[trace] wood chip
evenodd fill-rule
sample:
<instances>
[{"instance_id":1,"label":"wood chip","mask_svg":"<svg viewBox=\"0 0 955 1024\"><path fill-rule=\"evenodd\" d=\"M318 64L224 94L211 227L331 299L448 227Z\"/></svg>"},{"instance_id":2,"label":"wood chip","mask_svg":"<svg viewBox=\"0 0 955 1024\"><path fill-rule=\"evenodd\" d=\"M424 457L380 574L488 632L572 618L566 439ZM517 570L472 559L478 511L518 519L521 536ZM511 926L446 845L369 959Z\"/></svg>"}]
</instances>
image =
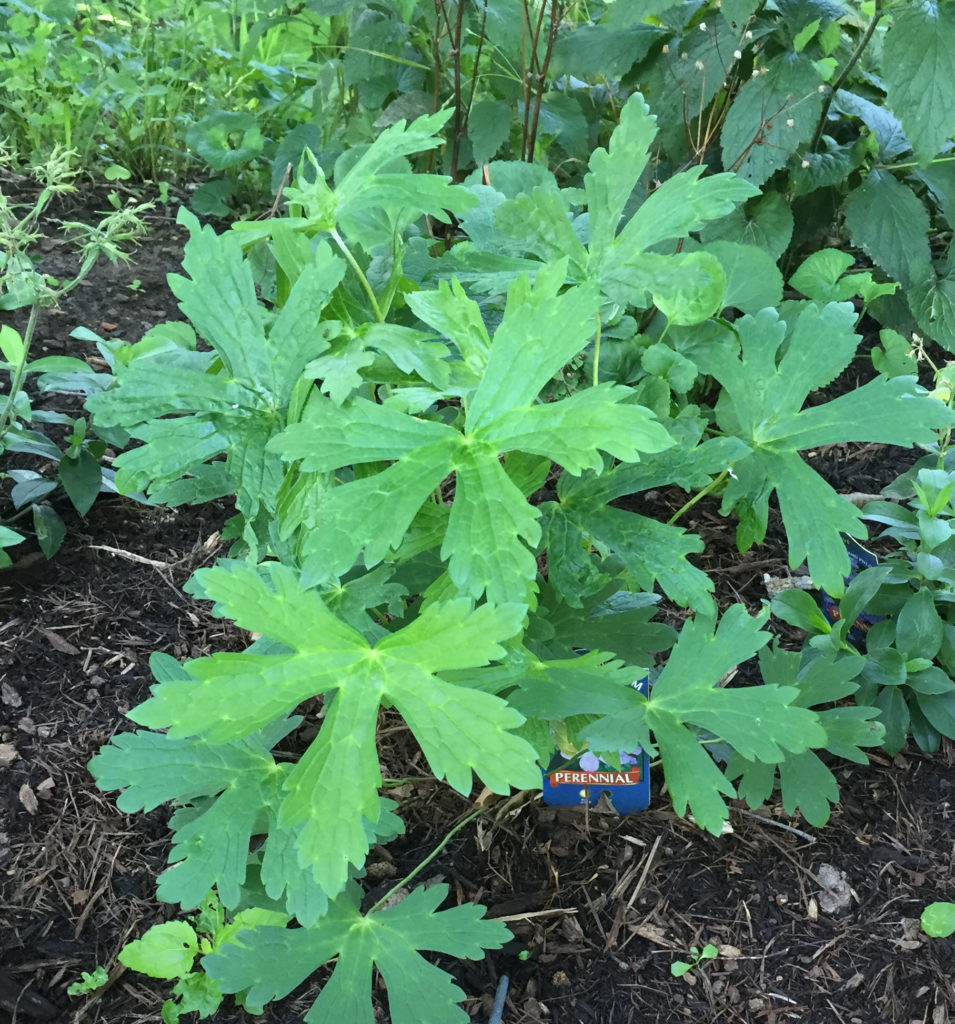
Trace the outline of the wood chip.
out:
<instances>
[{"instance_id":1,"label":"wood chip","mask_svg":"<svg viewBox=\"0 0 955 1024\"><path fill-rule=\"evenodd\" d=\"M32 788L28 784L24 784L19 788L18 796L21 803L28 813L32 815L36 814L38 810L38 800Z\"/></svg>"},{"instance_id":2,"label":"wood chip","mask_svg":"<svg viewBox=\"0 0 955 1024\"><path fill-rule=\"evenodd\" d=\"M0 765L7 765L11 764L18 759L20 755L15 747L12 743L0 743Z\"/></svg>"},{"instance_id":3,"label":"wood chip","mask_svg":"<svg viewBox=\"0 0 955 1024\"><path fill-rule=\"evenodd\" d=\"M46 778L36 786L36 794L42 799L49 799L52 795L52 791L55 785L54 781L51 776Z\"/></svg>"},{"instance_id":4,"label":"wood chip","mask_svg":"<svg viewBox=\"0 0 955 1024\"><path fill-rule=\"evenodd\" d=\"M80 653L79 649L70 643L53 630L45 629L41 629L41 632L55 650L65 654L75 656Z\"/></svg>"}]
</instances>

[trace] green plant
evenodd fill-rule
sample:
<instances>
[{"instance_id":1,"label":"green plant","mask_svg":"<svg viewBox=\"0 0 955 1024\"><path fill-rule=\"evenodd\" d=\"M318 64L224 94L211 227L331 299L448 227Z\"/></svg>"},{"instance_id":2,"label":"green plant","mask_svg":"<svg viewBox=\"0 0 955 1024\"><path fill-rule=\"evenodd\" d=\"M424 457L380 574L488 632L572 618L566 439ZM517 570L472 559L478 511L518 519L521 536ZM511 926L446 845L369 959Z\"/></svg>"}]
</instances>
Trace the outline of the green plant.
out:
<instances>
[{"instance_id":1,"label":"green plant","mask_svg":"<svg viewBox=\"0 0 955 1024\"><path fill-rule=\"evenodd\" d=\"M931 937L947 937L955 933L955 903L947 902L935 902L926 907L921 916L921 923L923 931Z\"/></svg>"},{"instance_id":2,"label":"green plant","mask_svg":"<svg viewBox=\"0 0 955 1024\"><path fill-rule=\"evenodd\" d=\"M691 957L691 961L675 960L670 967L670 972L673 977L682 977L691 971L700 967L708 961L717 957L719 953L718 947L708 943L701 949L696 946L691 946L688 952Z\"/></svg>"},{"instance_id":3,"label":"green plant","mask_svg":"<svg viewBox=\"0 0 955 1024\"><path fill-rule=\"evenodd\" d=\"M242 927L269 926L284 926L289 916L272 910L256 908L241 910L227 918L225 910L214 892L210 892L198 903L198 912L187 920L169 921L151 926L141 938L127 944L119 954L119 960L125 967L156 978L171 980L177 979L171 993L174 998L167 1000L162 1007L163 1024L175 1024L183 1013L197 1012L200 1020L210 1016L220 1006L223 996L216 983L204 972L192 970L196 957L218 951L234 939Z\"/></svg>"},{"instance_id":4,"label":"green plant","mask_svg":"<svg viewBox=\"0 0 955 1024\"><path fill-rule=\"evenodd\" d=\"M0 190L0 308L10 310L29 308L29 317L23 335L7 324L0 327L0 370L9 374L9 390L0 403L0 455L4 455L4 476L14 481L10 496L14 509L10 523L30 513L37 539L47 558L52 556L64 540L66 528L52 504L45 500L60 486L81 516L87 513L101 490L110 488L111 478L100 466L108 441L91 433L87 418L48 410L35 410L24 385L29 375L39 374L37 387L40 392L59 389L67 375L79 391L96 390L96 376L84 361L71 357L47 357L31 361L30 353L40 309L62 299L86 277L101 254L113 261L125 257L119 245L137 238L144 230L140 216L150 205L117 208L95 226L73 223L64 225L79 247L81 266L69 281L58 283L36 271L30 250L38 234L37 223L55 196L73 190L70 154L54 150L46 164L35 172L43 187L25 213L19 216ZM38 457L56 465L53 477L31 468L10 467L8 453ZM0 548L19 542L20 535L6 528L0 539ZM55 440L45 432L51 428L67 432L64 440ZM0 549L0 564L9 564L9 556Z\"/></svg>"},{"instance_id":5,"label":"green plant","mask_svg":"<svg viewBox=\"0 0 955 1024\"><path fill-rule=\"evenodd\" d=\"M724 512L742 509L742 542L761 539L772 489L779 494L794 562L808 554L814 571L840 594L847 566L838 530L861 531L860 519L797 455L804 448L847 438L930 444L954 418L911 378L877 379L857 392L804 410L805 398L847 366L857 348L856 311L847 301L797 299L731 320L724 315L734 250L696 250L693 235L754 192L731 174L677 173L648 197L641 186L656 128L641 96L632 95L607 146L593 152L582 190L559 189L527 163L498 164L494 178L510 192L410 171L406 157L437 147L444 114L397 122L349 158L332 185L308 154L288 194L290 215L216 234L181 212L190 232L182 276L170 282L193 326L160 325L143 344L113 346L114 385L87 400L96 422L146 442L116 460L119 489L147 488L155 500L182 501L235 492L232 557L196 574L187 589L259 638L245 651L178 662L155 655L153 695L129 714L142 730L119 736L91 762L91 772L127 812L174 801L172 866L159 879L158 896L189 910L213 888L228 913L259 906L296 919L298 926L251 924L199 962L222 992L241 992L249 1007L280 997L337 955L337 967L306 1018L371 1020L371 963L383 970L394 1022L462 1020L448 977L414 959L419 947L474 957L501 942L501 931L471 909L438 912L441 891L417 889L394 911L362 912L360 882L368 850L401 831L396 805L383 796L376 729L381 707L403 716L434 773L466 797L476 775L494 793L537 786L559 736L613 759L636 744L659 756L675 810L718 834L736 790L707 750L719 738L741 759L751 793L776 773L818 820L826 815L804 795L820 774L812 749L856 758L879 734L869 715L815 709L832 657L815 665L773 655L763 686L719 687L724 675L765 647L770 634L739 604L717 616L709 579L686 558L703 543L673 522L703 495L724 489ZM612 504L617 498L675 482L693 494L667 525ZM422 218L453 215L469 226L472 242L436 254L420 235ZM696 610L678 635L652 622L656 582L675 602ZM642 359L607 371L605 337L619 326ZM631 686L673 644L648 698ZM497 253L480 248L493 226L512 240ZM766 282L754 294L774 294L779 275L762 261ZM575 360L587 370L568 386L561 371ZM843 270L802 276L837 286ZM666 319L653 336L637 326Z\"/></svg>"},{"instance_id":6,"label":"green plant","mask_svg":"<svg viewBox=\"0 0 955 1024\"><path fill-rule=\"evenodd\" d=\"M955 737L955 625L951 619L955 594L955 509L951 500L955 484L955 474L937 467L943 457L929 456L885 490L895 497L911 499L905 505L886 501L869 502L862 511L865 519L888 526L881 536L895 540L900 548L884 557L880 564L859 572L846 589L839 606L839 618L831 625L806 593L787 590L773 601L773 610L779 616L809 632L812 647L831 651L856 664L856 703L878 709L885 732L884 747L893 755L905 744L910 732L922 750L937 751L942 736ZM862 613L870 617L866 625L864 653L857 650L848 633Z\"/></svg>"},{"instance_id":7,"label":"green plant","mask_svg":"<svg viewBox=\"0 0 955 1024\"><path fill-rule=\"evenodd\" d=\"M74 996L93 994L103 987L109 981L109 974L103 966L97 966L93 972L81 971L81 980L71 983L67 989L67 995Z\"/></svg>"}]
</instances>

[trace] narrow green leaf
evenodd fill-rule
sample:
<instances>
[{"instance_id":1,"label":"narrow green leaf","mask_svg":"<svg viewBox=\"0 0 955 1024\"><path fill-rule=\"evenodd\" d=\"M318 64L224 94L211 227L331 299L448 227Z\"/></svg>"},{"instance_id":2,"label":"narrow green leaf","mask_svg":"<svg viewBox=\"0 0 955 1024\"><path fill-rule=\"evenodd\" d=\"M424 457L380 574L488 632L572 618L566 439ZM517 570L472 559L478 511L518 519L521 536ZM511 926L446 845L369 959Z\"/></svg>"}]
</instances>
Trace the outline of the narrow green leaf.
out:
<instances>
[{"instance_id":1,"label":"narrow green leaf","mask_svg":"<svg viewBox=\"0 0 955 1024\"><path fill-rule=\"evenodd\" d=\"M771 608L774 615L788 623L811 634L828 634L831 630L831 626L814 598L803 590L790 589L781 592L772 599Z\"/></svg>"},{"instance_id":2,"label":"narrow green leaf","mask_svg":"<svg viewBox=\"0 0 955 1024\"><path fill-rule=\"evenodd\" d=\"M456 478L455 497L440 557L448 560L451 579L461 592L476 598L485 592L492 603L527 602L528 586L536 577L537 565L533 551L540 539L539 510L529 504L508 476L492 451L480 450L474 447L459 451L455 458Z\"/></svg>"},{"instance_id":3,"label":"narrow green leaf","mask_svg":"<svg viewBox=\"0 0 955 1024\"><path fill-rule=\"evenodd\" d=\"M58 478L75 508L81 516L85 516L94 503L102 487L102 470L99 462L86 448L80 448L75 457L66 456L60 460L58 468Z\"/></svg>"},{"instance_id":4,"label":"narrow green leaf","mask_svg":"<svg viewBox=\"0 0 955 1024\"><path fill-rule=\"evenodd\" d=\"M932 588L923 586L905 602L898 614L896 624L896 644L899 651L906 660L918 657L932 659L937 654L943 640L943 624L935 607Z\"/></svg>"},{"instance_id":5,"label":"narrow green leaf","mask_svg":"<svg viewBox=\"0 0 955 1024\"><path fill-rule=\"evenodd\" d=\"M50 558L59 550L66 536L66 526L59 514L49 504L33 504L32 509L33 527L40 547L45 557Z\"/></svg>"},{"instance_id":6,"label":"narrow green leaf","mask_svg":"<svg viewBox=\"0 0 955 1024\"><path fill-rule=\"evenodd\" d=\"M633 93L621 110L619 124L612 135L607 149L596 148L590 157L589 171L584 180L589 213L589 244L592 252L599 252L608 248L614 239L626 205L647 164L650 146L656 134L656 120L650 115L649 108L640 93Z\"/></svg>"},{"instance_id":7,"label":"narrow green leaf","mask_svg":"<svg viewBox=\"0 0 955 1024\"><path fill-rule=\"evenodd\" d=\"M632 253L643 252L655 245L673 239L681 238L700 228L705 221L718 219L729 213L740 203L758 194L758 188L733 174L724 173L702 177L705 167L698 166L671 176L646 199L616 239L614 250L624 257Z\"/></svg>"}]
</instances>

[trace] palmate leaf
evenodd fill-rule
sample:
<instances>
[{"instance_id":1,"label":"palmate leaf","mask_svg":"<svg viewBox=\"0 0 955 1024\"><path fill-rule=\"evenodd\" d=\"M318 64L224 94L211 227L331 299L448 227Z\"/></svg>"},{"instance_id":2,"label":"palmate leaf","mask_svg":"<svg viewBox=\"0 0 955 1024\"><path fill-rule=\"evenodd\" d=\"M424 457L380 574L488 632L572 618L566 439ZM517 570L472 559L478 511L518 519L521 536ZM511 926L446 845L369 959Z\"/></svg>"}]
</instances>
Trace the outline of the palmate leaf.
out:
<instances>
[{"instance_id":1,"label":"palmate leaf","mask_svg":"<svg viewBox=\"0 0 955 1024\"><path fill-rule=\"evenodd\" d=\"M501 947L510 935L503 923L482 920L483 908L468 904L443 911L437 909L448 893L446 884L417 889L396 906L363 917L359 909L357 887L349 889L336 900L316 927L293 930L264 926L242 931L229 943L202 959L202 966L225 992L245 992L245 1006L258 1013L267 1002L284 997L329 959L338 956L333 973L305 1018L309 1024L336 1019L354 1024L374 1024L375 1016L371 997L374 967L381 975L388 990L390 1020L395 1024L465 1024L469 1017L457 1004L465 997L447 974L424 959L418 950L436 951L459 958L480 959L485 949Z\"/></svg>"},{"instance_id":2,"label":"palmate leaf","mask_svg":"<svg viewBox=\"0 0 955 1024\"><path fill-rule=\"evenodd\" d=\"M766 535L769 495L776 490L789 543L790 566L795 568L807 557L814 582L836 596L842 595L850 561L837 532L862 537L867 535L858 510L838 495L797 453L802 449L845 441L870 441L907 446L933 443L937 429L954 422L951 411L920 389L913 377L879 378L828 403L801 409L809 393L830 383L850 362L860 338L853 331L856 315L850 303L801 304L783 356L778 355L788 330L775 311L768 309L735 323L742 350L741 360L728 348L711 347L695 355L701 370L717 378L724 389L717 405L717 420L722 430L743 440L753 453L737 462L724 495L723 513L737 507L747 512L738 537L743 548Z\"/></svg>"},{"instance_id":3,"label":"palmate leaf","mask_svg":"<svg viewBox=\"0 0 955 1024\"><path fill-rule=\"evenodd\" d=\"M614 554L622 561L634 585L650 591L657 582L665 593L678 604L704 610L711 609L713 584L705 573L691 564L685 556L703 551L703 542L696 534L687 534L683 528L662 523L644 516L575 495L574 499L558 505L548 503L541 507L545 514L549 536L559 529L565 532L564 547L573 544L596 547L603 555ZM564 574L563 569L558 563L550 579L564 596L578 600L580 596L578 582Z\"/></svg>"},{"instance_id":4,"label":"palmate leaf","mask_svg":"<svg viewBox=\"0 0 955 1024\"><path fill-rule=\"evenodd\" d=\"M679 528L607 504L618 497L674 483L688 490L697 490L751 451L739 438L715 438L698 445L702 427L697 423L682 436L680 444L655 453L648 453L637 463L622 464L602 474L585 473L578 478L563 476L558 485L559 503L547 502L541 506L548 550L550 582L569 605L579 606L583 598L598 591L606 581L587 567L592 564L591 548L597 548L622 560L632 587L651 591L656 583L677 603L705 611L712 608L712 584L707 575L689 562L685 556L703 551L699 538Z\"/></svg>"},{"instance_id":5,"label":"palmate leaf","mask_svg":"<svg viewBox=\"0 0 955 1024\"><path fill-rule=\"evenodd\" d=\"M292 222L295 228L331 232L340 228L350 240L369 250L379 244L388 244L410 224L425 214L447 224L450 214L462 215L475 205L475 198L467 190L455 187L447 176L413 173L405 157L434 149L444 142L438 133L451 114L446 110L419 117L410 123L400 120L384 129L370 145L347 151L335 166L335 190L327 184L326 175L309 150L305 155L311 163L311 182L301 177L285 191L287 199L305 208L306 217ZM249 240L271 234L271 228L252 225L242 228L244 239Z\"/></svg>"},{"instance_id":6,"label":"palmate leaf","mask_svg":"<svg viewBox=\"0 0 955 1024\"><path fill-rule=\"evenodd\" d=\"M239 902L240 886L245 878L250 840L263 813L279 798L283 773L268 750L286 729L217 745L200 738L176 738L144 731L119 735L90 761L90 770L102 790L123 788L116 805L123 811L149 810L171 800L196 805L179 812L181 825L170 861L179 863L159 877L159 898L194 908L213 885L217 887L224 906L233 907Z\"/></svg>"},{"instance_id":7,"label":"palmate leaf","mask_svg":"<svg viewBox=\"0 0 955 1024\"><path fill-rule=\"evenodd\" d=\"M460 791L469 792L474 771L494 792L506 792L509 786L534 787L539 781L533 749L512 733L524 719L496 696L442 680L436 672L477 667L504 656L501 643L519 632L525 610L523 604L472 608L468 600L429 605L416 620L372 646L356 630L335 618L316 593L304 590L289 569L273 563L261 571L242 563L231 563L196 574L203 593L216 602L215 613L232 617L240 626L286 644L291 654L220 654L186 663L188 678L171 678L155 688L153 696L130 713L139 724L168 729L171 738L193 736L224 744L252 733L314 695L326 693L326 714L320 733L284 782L284 796L276 811L281 828L301 828L296 839L300 864L310 866L315 880L330 895L340 891L348 876L348 864L362 865L370 840L368 826L381 818L376 730L379 705L393 705L403 714L436 775Z\"/></svg>"},{"instance_id":8,"label":"palmate leaf","mask_svg":"<svg viewBox=\"0 0 955 1024\"><path fill-rule=\"evenodd\" d=\"M344 264L325 243L317 247L268 330L256 296L251 270L235 235L218 236L183 209L179 220L191 229L182 264L189 277L174 276L170 282L184 312L199 332L213 347L222 367L217 373L213 355L177 349L134 358L128 366L117 365L117 385L90 398L89 407L100 424L121 426L147 441L142 447L120 455L116 462L120 485L137 490L150 483L158 489L193 471L213 455L225 452L227 471L235 481L239 508L252 517L262 504L270 508L284 471L280 459L265 448L269 440L282 428L292 389L308 362L329 346L318 327L321 311L344 274ZM166 422L162 417L181 413L178 418Z\"/></svg>"},{"instance_id":9,"label":"palmate leaf","mask_svg":"<svg viewBox=\"0 0 955 1024\"><path fill-rule=\"evenodd\" d=\"M834 774L813 750L788 754L776 765L746 759L736 752L731 757L725 773L730 780L738 779L738 794L754 809L771 796L777 780L786 812L793 815L798 809L810 824L821 827L828 821L832 805L839 800L839 788ZM836 702L854 693L858 686L852 680L863 669L864 659L857 656L820 655L808 650L802 653L765 649L760 652L760 663L764 679L772 683L797 688L798 694L793 705L805 708ZM870 707L841 706L818 711L819 721L826 734L825 748L836 755L861 764L868 763L862 747L879 745L884 739L884 727L877 721L878 709Z\"/></svg>"},{"instance_id":10,"label":"palmate leaf","mask_svg":"<svg viewBox=\"0 0 955 1024\"><path fill-rule=\"evenodd\" d=\"M750 618L741 604L730 607L715 630L712 618L699 616L685 625L648 700L633 691L632 708L607 715L586 728L583 734L593 749L629 749L636 743L650 751L656 743L675 810L682 816L688 805L700 826L718 835L728 812L721 795L735 796L734 790L687 724L704 729L728 742L743 758L771 763L782 761L789 751L799 753L824 744L826 736L814 712L792 705L799 692L793 687L770 685L729 689L714 686L729 669L752 656L770 637L761 627L766 617Z\"/></svg>"},{"instance_id":11,"label":"palmate leaf","mask_svg":"<svg viewBox=\"0 0 955 1024\"><path fill-rule=\"evenodd\" d=\"M586 344L594 330L598 298L592 286L559 292L565 278L566 260L542 269L533 287L524 277L510 287L505 312L488 351L460 292L445 288L417 308L443 330L461 329L460 351L468 353L478 380L469 397L463 431L358 398L339 408L328 402L312 401L301 422L290 427L269 446L287 460L301 460L305 471L331 472L349 464L398 460L384 471L329 489L315 511L306 564L311 580L345 573L362 551L369 568L396 548L422 505L450 472L456 473L455 493L441 552L456 588L475 599L486 593L490 602L527 602L527 587L537 574L534 550L540 538L539 509L531 505L500 461L500 455L519 451L555 460L572 474L603 466L602 451L627 461L672 446L672 439L645 408L628 403L631 390L606 384L551 404L538 404L538 392ZM362 519L356 523L355 508L362 508Z\"/></svg>"},{"instance_id":12,"label":"palmate leaf","mask_svg":"<svg viewBox=\"0 0 955 1024\"><path fill-rule=\"evenodd\" d=\"M708 221L726 216L741 202L758 193L753 186L729 173L702 177L703 167L677 173L647 197L622 229L618 229L626 207L648 162L650 146L657 132L656 123L641 95L635 92L621 110L620 119L606 150L599 148L592 155L583 187L588 207L586 218L571 226L563 196L543 187L499 205L494 213L497 231L543 261L569 257L569 273L576 282L596 284L605 297L622 304L646 305L648 296L676 323L700 323L721 307L726 281L715 258L702 253L675 253L668 255L647 251L653 246L688 235ZM578 237L578 233L588 241L586 249Z\"/></svg>"}]
</instances>

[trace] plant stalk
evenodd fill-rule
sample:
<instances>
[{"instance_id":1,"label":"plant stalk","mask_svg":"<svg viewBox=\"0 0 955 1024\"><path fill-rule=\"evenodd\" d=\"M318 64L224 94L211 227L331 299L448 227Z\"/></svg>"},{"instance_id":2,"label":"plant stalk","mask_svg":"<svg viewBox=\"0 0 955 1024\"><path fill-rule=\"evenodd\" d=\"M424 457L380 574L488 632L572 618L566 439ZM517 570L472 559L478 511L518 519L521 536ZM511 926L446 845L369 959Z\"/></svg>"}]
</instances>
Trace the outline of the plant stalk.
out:
<instances>
[{"instance_id":1,"label":"plant stalk","mask_svg":"<svg viewBox=\"0 0 955 1024\"><path fill-rule=\"evenodd\" d=\"M384 323L385 318L378 304L376 296L360 266L336 228L332 227L329 233L358 277L360 282L370 301L377 322Z\"/></svg>"},{"instance_id":2,"label":"plant stalk","mask_svg":"<svg viewBox=\"0 0 955 1024\"><path fill-rule=\"evenodd\" d=\"M479 808L469 814L448 832L439 845L406 876L399 881L380 898L368 911L369 915L377 911L392 895L405 886L427 866L447 845L453 836L473 820L484 813L484 808Z\"/></svg>"},{"instance_id":3,"label":"plant stalk","mask_svg":"<svg viewBox=\"0 0 955 1024\"><path fill-rule=\"evenodd\" d=\"M718 488L729 477L729 470L725 470L715 478L682 506L667 522L667 525L673 525L685 513L696 504L704 497Z\"/></svg>"},{"instance_id":4,"label":"plant stalk","mask_svg":"<svg viewBox=\"0 0 955 1024\"><path fill-rule=\"evenodd\" d=\"M15 403L16 397L21 389L26 372L31 344L35 331L40 305L39 300L35 299L32 305L27 325L23 339L23 355L14 372L11 382L10 392L6 397L0 417L0 445L15 417Z\"/></svg>"},{"instance_id":5,"label":"plant stalk","mask_svg":"<svg viewBox=\"0 0 955 1024\"><path fill-rule=\"evenodd\" d=\"M810 152L816 151L822 137L832 101L836 93L843 85L854 67L861 57L884 13L883 8L883 0L874 0L874 8L872 17L856 48L853 52L825 99L817 127L810 146Z\"/></svg>"}]
</instances>

